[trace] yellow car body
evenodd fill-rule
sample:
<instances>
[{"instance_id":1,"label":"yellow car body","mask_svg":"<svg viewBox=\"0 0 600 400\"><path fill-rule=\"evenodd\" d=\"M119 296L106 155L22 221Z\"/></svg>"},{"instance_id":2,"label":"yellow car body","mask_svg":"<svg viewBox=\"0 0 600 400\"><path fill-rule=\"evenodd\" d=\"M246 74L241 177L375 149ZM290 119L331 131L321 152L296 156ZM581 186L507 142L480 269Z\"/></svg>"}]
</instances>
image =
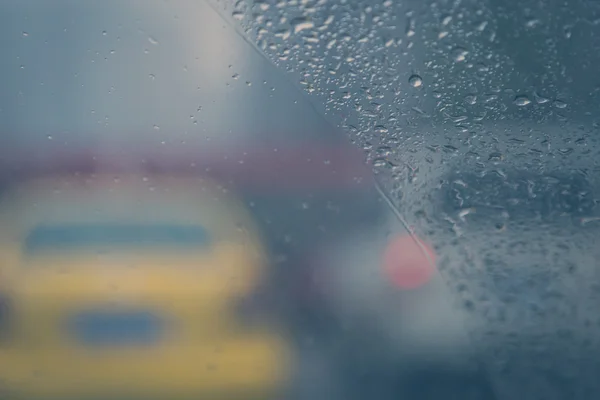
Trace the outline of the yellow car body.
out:
<instances>
[{"instance_id":1,"label":"yellow car body","mask_svg":"<svg viewBox=\"0 0 600 400\"><path fill-rule=\"evenodd\" d=\"M4 194L0 200L0 294L4 300L0 329L0 392L8 397L53 399L114 398L174 399L181 398L267 398L280 394L290 374L291 352L283 333L267 326L249 327L241 323L235 311L235 303L254 290L264 275L266 258L259 235L244 207L218 186L199 179L188 178L98 175L91 177L56 177L29 181Z\"/></svg>"}]
</instances>

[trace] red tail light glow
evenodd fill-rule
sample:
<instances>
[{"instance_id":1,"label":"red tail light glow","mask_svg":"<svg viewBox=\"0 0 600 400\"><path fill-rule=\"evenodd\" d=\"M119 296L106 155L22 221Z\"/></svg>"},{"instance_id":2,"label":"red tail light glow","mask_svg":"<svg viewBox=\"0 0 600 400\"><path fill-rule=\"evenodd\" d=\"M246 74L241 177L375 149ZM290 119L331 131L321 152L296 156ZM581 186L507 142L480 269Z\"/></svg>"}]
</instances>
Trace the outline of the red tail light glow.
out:
<instances>
[{"instance_id":1,"label":"red tail light glow","mask_svg":"<svg viewBox=\"0 0 600 400\"><path fill-rule=\"evenodd\" d=\"M383 259L383 265L385 273L393 285L402 289L416 289L426 284L432 278L435 268L436 256L432 248L419 238L407 234L393 239L389 243L385 251Z\"/></svg>"}]
</instances>

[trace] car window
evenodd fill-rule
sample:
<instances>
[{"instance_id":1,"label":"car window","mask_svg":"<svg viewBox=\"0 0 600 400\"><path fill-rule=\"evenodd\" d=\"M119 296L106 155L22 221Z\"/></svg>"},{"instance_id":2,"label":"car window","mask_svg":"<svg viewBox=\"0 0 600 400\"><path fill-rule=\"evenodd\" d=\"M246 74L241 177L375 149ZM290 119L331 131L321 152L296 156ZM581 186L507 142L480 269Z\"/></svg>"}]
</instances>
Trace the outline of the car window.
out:
<instances>
[{"instance_id":1,"label":"car window","mask_svg":"<svg viewBox=\"0 0 600 400\"><path fill-rule=\"evenodd\" d=\"M65 251L92 248L157 248L201 249L210 244L210 236L203 226L189 225L149 224L77 224L73 225L59 225L37 226L27 235L24 245L25 254L33 254L48 251Z\"/></svg>"},{"instance_id":2,"label":"car window","mask_svg":"<svg viewBox=\"0 0 600 400\"><path fill-rule=\"evenodd\" d=\"M198 333L194 340L172 339L182 352L139 354L139 359L164 361L170 373L145 370L107 358L106 365L119 365L128 381L120 385L140 394L207 392L222 384L226 398L243 385L277 393L268 398L320 399L594 399L600 394L600 317L599 174L598 105L600 101L600 7L595 1L411 0L146 0L87 2L72 0L8 0L0 4L0 41L5 62L0 66L0 190L26 183L34 176L60 174L64 182L79 181L81 174L110 174L98 193L123 190L121 175L178 175L216 181L215 205L201 210L216 226L225 221L235 232L254 232L268 255L260 288L240 301L243 315L268 314L253 332L229 327L217 340ZM211 239L197 226L141 224L156 217L186 221L197 203L184 187L144 186L138 194L101 202L102 213L124 221L136 213L136 225L64 225L71 216L88 217L91 201L71 192L57 197L59 205L18 208L17 216L34 227L24 245L27 252L97 244L150 246L158 241L194 247ZM43 378L69 385L46 371L12 372L20 362L7 360L4 368L0 359L0 390L46 389ZM229 221L231 213L219 196L235 193L253 221ZM201 331L206 317L175 301L178 317ZM139 288L122 284L119 301L138 309ZM99 395L92 382L118 382L116 375L99 375L85 387ZM397 283L408 276L426 277L410 287ZM29 320L52 321L44 307ZM10 388L10 382L26 382L34 376L39 381ZM0 237L13 237L10 223ZM282 377L288 360L294 371ZM220 349L209 356L197 349ZM160 211L153 201L160 191ZM6 298L0 278L0 299ZM115 325L130 326L118 317Z\"/></svg>"}]
</instances>

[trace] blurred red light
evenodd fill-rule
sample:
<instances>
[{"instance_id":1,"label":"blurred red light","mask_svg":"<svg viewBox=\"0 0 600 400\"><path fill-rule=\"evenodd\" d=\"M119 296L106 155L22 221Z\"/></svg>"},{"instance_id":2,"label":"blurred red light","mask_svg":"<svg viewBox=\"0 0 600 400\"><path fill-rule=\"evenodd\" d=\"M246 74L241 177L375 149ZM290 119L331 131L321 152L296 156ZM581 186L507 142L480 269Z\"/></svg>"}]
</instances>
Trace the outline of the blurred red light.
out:
<instances>
[{"instance_id":1,"label":"blurred red light","mask_svg":"<svg viewBox=\"0 0 600 400\"><path fill-rule=\"evenodd\" d=\"M406 234L392 239L386 248L383 259L383 265L385 273L394 286L403 289L416 289L426 284L432 277L435 270L436 255L431 247L417 237Z\"/></svg>"}]
</instances>

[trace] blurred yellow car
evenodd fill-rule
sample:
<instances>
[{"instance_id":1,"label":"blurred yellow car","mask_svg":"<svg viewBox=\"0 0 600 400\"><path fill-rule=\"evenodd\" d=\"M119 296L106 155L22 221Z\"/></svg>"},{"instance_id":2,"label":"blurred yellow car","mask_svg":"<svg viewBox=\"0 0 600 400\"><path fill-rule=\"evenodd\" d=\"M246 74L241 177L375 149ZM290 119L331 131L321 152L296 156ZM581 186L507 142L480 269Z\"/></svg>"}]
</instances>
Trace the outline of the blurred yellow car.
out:
<instances>
[{"instance_id":1,"label":"blurred yellow car","mask_svg":"<svg viewBox=\"0 0 600 400\"><path fill-rule=\"evenodd\" d=\"M269 398L280 394L290 374L291 351L282 332L266 326L250 327L241 322L235 306L238 301L255 289L264 274L267 260L260 239L249 215L224 189L198 178L146 177L135 174L117 177L108 175L59 177L31 180L4 194L0 200L0 390L4 398L52 399L117 398L171 399L186 398Z\"/></svg>"}]
</instances>

